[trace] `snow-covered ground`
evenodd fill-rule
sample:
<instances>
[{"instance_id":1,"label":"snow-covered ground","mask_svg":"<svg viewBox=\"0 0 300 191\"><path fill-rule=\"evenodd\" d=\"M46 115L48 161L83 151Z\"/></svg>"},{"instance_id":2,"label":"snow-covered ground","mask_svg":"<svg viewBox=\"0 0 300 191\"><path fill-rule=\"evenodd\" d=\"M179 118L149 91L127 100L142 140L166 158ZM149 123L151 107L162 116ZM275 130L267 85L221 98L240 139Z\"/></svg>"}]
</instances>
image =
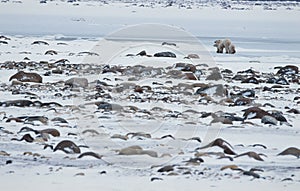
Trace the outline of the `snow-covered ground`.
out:
<instances>
[{"instance_id":1,"label":"snow-covered ground","mask_svg":"<svg viewBox=\"0 0 300 191\"><path fill-rule=\"evenodd\" d=\"M280 68L288 65L300 67L300 29L299 25L300 7L297 2L250 2L224 1L174 2L170 7L165 1L129 2L79 1L70 3L66 1L22 1L0 1L0 8L0 71L0 159L1 189L8 190L26 189L37 190L69 189L78 190L175 190L230 190L298 190L300 183L299 158L290 155L276 156L287 147L300 147L299 134L300 126L299 109L299 74L276 74ZM263 124L260 119L243 119L244 109L256 106L268 112L279 112L288 121L281 123L275 119L277 125ZM251 151L261 154L262 162L246 156L235 157L217 146L196 150L220 137L231 144L236 155ZM237 54L218 54L213 44L215 39L230 38L236 47ZM21 70L42 75L43 83L9 81L10 77ZM80 146L80 153L68 154L60 150L53 152L47 145L55 147L62 140L69 140ZM51 136L42 141L39 135L31 131L19 132L23 126L38 130L52 128L60 131L60 136ZM42 107L35 105L20 107L13 106L5 107L4 102L14 100L24 100L56 103ZM231 103L242 97L237 94L250 88L256 95L247 99L252 102L241 106ZM148 154L120 155L121 149L138 144ZM82 87L71 87L64 82L74 77L86 78L89 85ZM289 85L265 83L272 76L289 80ZM217 81L205 79L215 71L217 66L224 78ZM156 52L174 52L177 58L153 57ZM225 116L238 117L228 123L211 123ZM93 152L103 156L100 160L91 156L77 157L84 152ZM251 76L261 81L257 84L240 82ZM21 138L27 134L34 138L33 142L10 140ZM222 84L227 91L215 96L217 84ZM160 168L171 164L173 169L168 172L158 172ZM188 163L189 158L203 158L201 163ZM196 93L199 87L211 87L200 94ZM185 59L189 54L197 54L201 58ZM196 76L198 80L186 79L186 73ZM183 71L184 66L176 66L176 62L190 65ZM236 168L220 170L228 165L236 165ZM145 49L147 56L135 56ZM175 43L176 45L162 45L162 42ZM295 113L289 113L289 109L295 109ZM249 69L253 71L240 73Z\"/></svg>"}]
</instances>

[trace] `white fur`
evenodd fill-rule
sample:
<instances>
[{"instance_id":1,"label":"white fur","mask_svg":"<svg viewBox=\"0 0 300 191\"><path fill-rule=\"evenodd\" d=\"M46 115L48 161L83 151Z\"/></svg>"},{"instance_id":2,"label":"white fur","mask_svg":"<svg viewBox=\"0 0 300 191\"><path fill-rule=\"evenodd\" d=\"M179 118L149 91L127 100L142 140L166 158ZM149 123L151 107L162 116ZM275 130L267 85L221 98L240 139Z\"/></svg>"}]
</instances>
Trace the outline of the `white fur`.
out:
<instances>
[{"instance_id":1,"label":"white fur","mask_svg":"<svg viewBox=\"0 0 300 191\"><path fill-rule=\"evenodd\" d=\"M229 39L226 39L222 40L217 40L213 43L216 43L212 46L217 47L217 53L223 53L224 47L226 52L226 53L233 54L236 52L235 47L231 42L231 40Z\"/></svg>"}]
</instances>

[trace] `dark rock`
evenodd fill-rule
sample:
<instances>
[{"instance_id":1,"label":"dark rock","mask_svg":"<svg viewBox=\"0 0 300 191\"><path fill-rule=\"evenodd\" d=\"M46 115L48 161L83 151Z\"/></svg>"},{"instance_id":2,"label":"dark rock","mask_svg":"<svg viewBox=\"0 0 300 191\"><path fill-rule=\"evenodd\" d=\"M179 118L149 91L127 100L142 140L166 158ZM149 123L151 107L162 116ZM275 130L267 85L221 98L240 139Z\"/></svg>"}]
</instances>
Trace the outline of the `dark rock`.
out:
<instances>
[{"instance_id":1,"label":"dark rock","mask_svg":"<svg viewBox=\"0 0 300 191\"><path fill-rule=\"evenodd\" d=\"M243 175L251 176L255 178L260 178L260 175L252 171L245 171L244 170Z\"/></svg>"},{"instance_id":2,"label":"dark rock","mask_svg":"<svg viewBox=\"0 0 300 191\"><path fill-rule=\"evenodd\" d=\"M6 166L8 164L12 164L13 161L11 160L7 160L6 162Z\"/></svg>"},{"instance_id":3,"label":"dark rock","mask_svg":"<svg viewBox=\"0 0 300 191\"><path fill-rule=\"evenodd\" d=\"M296 109L294 109L294 108L289 110L286 112L296 114L300 114L300 111Z\"/></svg>"},{"instance_id":4,"label":"dark rock","mask_svg":"<svg viewBox=\"0 0 300 191\"><path fill-rule=\"evenodd\" d=\"M94 157L98 159L101 159L102 157L103 156L96 153L92 152L86 152L84 153L83 153L77 157L80 158L87 156L91 156Z\"/></svg>"},{"instance_id":5,"label":"dark rock","mask_svg":"<svg viewBox=\"0 0 300 191\"><path fill-rule=\"evenodd\" d=\"M162 45L175 46L176 46L176 43L164 42L163 41Z\"/></svg>"},{"instance_id":6,"label":"dark rock","mask_svg":"<svg viewBox=\"0 0 300 191\"><path fill-rule=\"evenodd\" d=\"M248 105L252 103L252 100L248 98L238 98L236 101L235 99L234 106L239 106Z\"/></svg>"},{"instance_id":7,"label":"dark rock","mask_svg":"<svg viewBox=\"0 0 300 191\"><path fill-rule=\"evenodd\" d=\"M282 122L287 122L287 119L283 116L282 112L278 111L274 111L270 114L279 121Z\"/></svg>"},{"instance_id":8,"label":"dark rock","mask_svg":"<svg viewBox=\"0 0 300 191\"><path fill-rule=\"evenodd\" d=\"M64 140L60 142L56 145L56 146L53 151L56 152L54 151L60 150L68 154L80 153L81 152L79 147L73 142L68 140Z\"/></svg>"},{"instance_id":9,"label":"dark rock","mask_svg":"<svg viewBox=\"0 0 300 191\"><path fill-rule=\"evenodd\" d=\"M242 83L248 83L259 84L259 80L254 77L252 77L242 80L241 84Z\"/></svg>"},{"instance_id":10,"label":"dark rock","mask_svg":"<svg viewBox=\"0 0 300 191\"><path fill-rule=\"evenodd\" d=\"M232 70L226 69L225 69L221 71L221 73L232 74L233 73Z\"/></svg>"},{"instance_id":11,"label":"dark rock","mask_svg":"<svg viewBox=\"0 0 300 191\"><path fill-rule=\"evenodd\" d=\"M174 167L172 165L168 165L163 167L159 169L158 168L158 172L169 172L174 170Z\"/></svg>"},{"instance_id":12,"label":"dark rock","mask_svg":"<svg viewBox=\"0 0 300 191\"><path fill-rule=\"evenodd\" d=\"M35 41L31 44L34 45L49 45L47 42L43 41Z\"/></svg>"},{"instance_id":13,"label":"dark rock","mask_svg":"<svg viewBox=\"0 0 300 191\"><path fill-rule=\"evenodd\" d=\"M161 178L157 177L153 177L149 180L152 182L153 181L160 180L164 180Z\"/></svg>"},{"instance_id":14,"label":"dark rock","mask_svg":"<svg viewBox=\"0 0 300 191\"><path fill-rule=\"evenodd\" d=\"M72 87L79 87L86 88L88 85L88 80L85 78L83 78L75 77L70 79L66 81L65 80L65 85L68 85Z\"/></svg>"},{"instance_id":15,"label":"dark rock","mask_svg":"<svg viewBox=\"0 0 300 191\"><path fill-rule=\"evenodd\" d=\"M99 54L94 52L82 51L84 52L80 52L76 55L81 56L86 56L84 55L91 56L99 56Z\"/></svg>"},{"instance_id":16,"label":"dark rock","mask_svg":"<svg viewBox=\"0 0 300 191\"><path fill-rule=\"evenodd\" d=\"M98 106L98 109L102 109L106 111L119 111L123 110L123 107L121 105L105 102L98 102L94 103Z\"/></svg>"},{"instance_id":17,"label":"dark rock","mask_svg":"<svg viewBox=\"0 0 300 191\"><path fill-rule=\"evenodd\" d=\"M57 55L58 53L54 50L49 50L45 52L45 55Z\"/></svg>"},{"instance_id":18,"label":"dark rock","mask_svg":"<svg viewBox=\"0 0 300 191\"><path fill-rule=\"evenodd\" d=\"M176 55L174 53L170 52L158 52L160 53L156 53L155 52L154 57L167 57L176 58Z\"/></svg>"},{"instance_id":19,"label":"dark rock","mask_svg":"<svg viewBox=\"0 0 300 191\"><path fill-rule=\"evenodd\" d=\"M266 124L268 124L277 125L277 121L278 122L276 118L273 117L268 115L265 115L265 116L261 118L261 123Z\"/></svg>"},{"instance_id":20,"label":"dark rock","mask_svg":"<svg viewBox=\"0 0 300 191\"><path fill-rule=\"evenodd\" d=\"M8 44L8 42L0 40L0 44Z\"/></svg>"},{"instance_id":21,"label":"dark rock","mask_svg":"<svg viewBox=\"0 0 300 191\"><path fill-rule=\"evenodd\" d=\"M21 141L25 140L27 142L31 143L35 140L34 139L30 134L26 134L20 139L12 138L11 140Z\"/></svg>"},{"instance_id":22,"label":"dark rock","mask_svg":"<svg viewBox=\"0 0 300 191\"><path fill-rule=\"evenodd\" d=\"M250 89L248 89L243 91L242 91L237 94L238 95L240 95L246 97L255 97L255 91Z\"/></svg>"},{"instance_id":23,"label":"dark rock","mask_svg":"<svg viewBox=\"0 0 300 191\"><path fill-rule=\"evenodd\" d=\"M55 69L51 71L53 74L63 74L63 70L57 69Z\"/></svg>"},{"instance_id":24,"label":"dark rock","mask_svg":"<svg viewBox=\"0 0 300 191\"><path fill-rule=\"evenodd\" d=\"M147 56L147 54L145 50L142 51L135 55L140 56Z\"/></svg>"},{"instance_id":25,"label":"dark rock","mask_svg":"<svg viewBox=\"0 0 300 191\"><path fill-rule=\"evenodd\" d=\"M39 74L35 73L29 73L21 71L19 71L19 72L10 77L9 81L13 80L11 79L16 79L21 82L29 82L42 83L42 78Z\"/></svg>"},{"instance_id":26,"label":"dark rock","mask_svg":"<svg viewBox=\"0 0 300 191\"><path fill-rule=\"evenodd\" d=\"M184 63L176 63L175 66L175 68L180 70L183 71L189 71L194 73L196 71L196 67L192 64Z\"/></svg>"},{"instance_id":27,"label":"dark rock","mask_svg":"<svg viewBox=\"0 0 300 191\"><path fill-rule=\"evenodd\" d=\"M10 101L0 102L0 106L7 107L15 106L18 107L30 107L34 105L35 104L31 101L27 100L14 100Z\"/></svg>"},{"instance_id":28,"label":"dark rock","mask_svg":"<svg viewBox=\"0 0 300 191\"><path fill-rule=\"evenodd\" d=\"M188 72L190 73L185 73L187 79L192 80L198 80L198 78L193 74L195 73L192 73Z\"/></svg>"},{"instance_id":29,"label":"dark rock","mask_svg":"<svg viewBox=\"0 0 300 191\"><path fill-rule=\"evenodd\" d=\"M244 71L239 71L238 74L242 73L243 74L257 74L258 72L250 68L251 69L248 69Z\"/></svg>"},{"instance_id":30,"label":"dark rock","mask_svg":"<svg viewBox=\"0 0 300 191\"><path fill-rule=\"evenodd\" d=\"M282 75L298 74L299 70L297 66L291 65L287 65L287 66L280 68L278 72L276 73Z\"/></svg>"},{"instance_id":31,"label":"dark rock","mask_svg":"<svg viewBox=\"0 0 300 191\"><path fill-rule=\"evenodd\" d=\"M207 76L206 80L212 80L217 81L222 79L223 78L219 70L214 69L211 73L211 74Z\"/></svg>"},{"instance_id":32,"label":"dark rock","mask_svg":"<svg viewBox=\"0 0 300 191\"><path fill-rule=\"evenodd\" d=\"M277 81L278 80L274 77L269 78L266 82L266 83L275 84Z\"/></svg>"},{"instance_id":33,"label":"dark rock","mask_svg":"<svg viewBox=\"0 0 300 191\"><path fill-rule=\"evenodd\" d=\"M206 95L210 94L213 95L221 96L221 97L226 95L226 90L222 84L217 84L219 85L213 85L211 86L207 85L198 89L197 90L195 94Z\"/></svg>"},{"instance_id":34,"label":"dark rock","mask_svg":"<svg viewBox=\"0 0 300 191\"><path fill-rule=\"evenodd\" d=\"M281 155L292 155L298 157L296 158L300 158L300 149L294 147L290 147L286 149L285 150L278 154L278 156Z\"/></svg>"},{"instance_id":35,"label":"dark rock","mask_svg":"<svg viewBox=\"0 0 300 191\"><path fill-rule=\"evenodd\" d=\"M281 78L280 78L276 80L276 84L287 85L289 85L289 82L283 77Z\"/></svg>"},{"instance_id":36,"label":"dark rock","mask_svg":"<svg viewBox=\"0 0 300 191\"><path fill-rule=\"evenodd\" d=\"M245 118L243 119L252 119L256 118L260 119L267 115L271 116L270 115L270 114L264 110L259 108L260 107L253 107L249 108L241 111L244 111L243 117Z\"/></svg>"},{"instance_id":37,"label":"dark rock","mask_svg":"<svg viewBox=\"0 0 300 191\"><path fill-rule=\"evenodd\" d=\"M184 58L191 59L200 59L199 55L197 54L190 54L188 55Z\"/></svg>"},{"instance_id":38,"label":"dark rock","mask_svg":"<svg viewBox=\"0 0 300 191\"><path fill-rule=\"evenodd\" d=\"M211 124L214 123L230 124L234 124L233 123L229 118L221 117L216 117L211 121Z\"/></svg>"}]
</instances>

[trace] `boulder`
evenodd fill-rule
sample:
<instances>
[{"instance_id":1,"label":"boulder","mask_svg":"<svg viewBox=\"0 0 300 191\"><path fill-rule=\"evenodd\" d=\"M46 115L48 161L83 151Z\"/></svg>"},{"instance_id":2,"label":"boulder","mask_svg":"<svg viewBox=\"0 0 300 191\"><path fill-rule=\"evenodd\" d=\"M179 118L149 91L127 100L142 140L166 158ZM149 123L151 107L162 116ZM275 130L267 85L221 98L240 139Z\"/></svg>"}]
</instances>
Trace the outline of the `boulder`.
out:
<instances>
[{"instance_id":1,"label":"boulder","mask_svg":"<svg viewBox=\"0 0 300 191\"><path fill-rule=\"evenodd\" d=\"M160 53L156 53L155 52L154 57L167 57L176 58L176 55L174 53L170 52L158 52Z\"/></svg>"},{"instance_id":2,"label":"boulder","mask_svg":"<svg viewBox=\"0 0 300 191\"><path fill-rule=\"evenodd\" d=\"M75 77L70 79L66 81L65 80L65 85L68 85L72 87L79 87L86 88L88 85L88 80L85 78L83 78Z\"/></svg>"},{"instance_id":3,"label":"boulder","mask_svg":"<svg viewBox=\"0 0 300 191\"><path fill-rule=\"evenodd\" d=\"M18 72L12 76L10 77L9 81L12 81L10 80L15 79L21 82L29 82L42 83L42 78L39 74L35 73L29 73L22 71L20 71Z\"/></svg>"}]
</instances>

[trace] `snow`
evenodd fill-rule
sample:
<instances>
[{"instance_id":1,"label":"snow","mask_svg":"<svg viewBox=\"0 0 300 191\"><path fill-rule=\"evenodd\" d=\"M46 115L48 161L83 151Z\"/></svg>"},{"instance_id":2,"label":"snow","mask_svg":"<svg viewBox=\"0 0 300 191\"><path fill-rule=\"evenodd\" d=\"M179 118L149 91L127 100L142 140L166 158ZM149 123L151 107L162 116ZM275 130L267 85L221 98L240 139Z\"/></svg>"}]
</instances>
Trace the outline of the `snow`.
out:
<instances>
[{"instance_id":1,"label":"snow","mask_svg":"<svg viewBox=\"0 0 300 191\"><path fill-rule=\"evenodd\" d=\"M31 107L0 107L0 126L13 134L8 134L0 129L0 151L6 151L10 156L0 156L0 187L5 190L27 189L34 190L51 190L56 189L71 190L175 190L252 190L258 188L262 190L297 190L300 181L299 160L293 156L277 156L278 153L289 147L300 147L299 136L300 117L296 114L287 113L285 107L300 109L299 104L294 99L299 93L299 83L292 83L282 92L261 91L264 86L270 87L275 84L243 84L237 81L208 82L202 75L199 81L195 81L153 74L141 76L122 75L118 73L99 74L97 67L107 64L124 68L139 65L165 69L179 62L194 64L206 74L214 67L231 70L235 74L250 68L261 73L276 73L276 66L294 65L299 67L300 59L300 29L299 25L300 7L296 2L269 3L259 6L251 2L211 1L203 2L183 3L186 7L179 7L179 3L167 8L164 3L137 2L137 6L131 3L117 1L106 4L101 1L80 1L73 3L62 1L48 1L42 4L37 1L27 0L20 3L13 1L0 2L0 34L9 37L8 44L0 44L0 63L25 61L25 56L35 63L45 62L49 64L61 59L68 59L67 65L84 64L96 67L79 70L69 70L62 74L43 75L49 70L45 65L27 66L24 71L38 72L43 78L43 85L39 86L32 82L17 88L22 92L29 92L37 95L36 101L61 103L64 107L55 109ZM184 89L193 95L185 95L177 93L172 88L180 84L192 85L198 82L210 84L222 83L229 86L229 90L233 92L248 88L256 90L255 104L271 103L275 108L261 107L264 109L281 111L292 127L285 124L275 126L262 124L259 119L248 119L253 125L234 121L232 125L220 124L211 124L213 117L201 118L201 114L183 112L190 109L200 112L227 112L242 116L242 110L251 106L239 106L231 107L217 103L223 98L211 96L215 102L199 103L200 96L194 94L196 87ZM19 138L26 133L17 133L24 125L35 129L56 128L61 132L61 137L51 137L47 144L55 146L60 140L72 140L78 145L86 145L90 148L81 147L82 152L92 151L104 156L99 160L89 156L77 160L77 155L66 154L61 151L53 152L49 149L43 149L44 143L31 143L11 141L11 138ZM219 136L233 145L236 153L251 151L267 154L263 162L244 156L231 161L213 156L203 156L204 163L199 166L189 166L181 162L194 157L195 148L206 145ZM0 102L21 99L30 99L27 94L12 94L13 84L8 79L19 70L0 67ZM233 55L217 54L213 43L215 39L230 38L237 48L237 53ZM160 157L156 158L145 155L122 156L117 154L118 150L133 145L140 145L143 149L156 151ZM114 111L100 112L92 102L107 101L111 103L139 108L138 112L128 109L124 112ZM58 83L73 77L84 77L88 79L90 88L86 89L64 89L64 84ZM46 116L50 119L46 125L36 121L31 124L12 122L7 123L5 117L28 116ZM229 169L221 172L220 167L234 164L246 170L253 168L263 169L258 180ZM110 84L103 90L111 94L112 99L81 97L94 94L95 79ZM179 175L171 176L157 172L159 167L175 164L185 168L192 174L184 174L178 169ZM170 51L176 54L177 58L160 58L125 55L138 53L144 49L151 56L157 52ZM118 93L117 88L128 82L143 86L150 86L153 90L140 94L129 88ZM151 134L151 138L139 137L131 137L127 140L109 138L115 134L125 135L131 132L143 132ZM69 122L66 126L50 120L56 117L62 117ZM200 55L200 59L185 59L184 57L191 53ZM50 45L31 45L36 40L46 41ZM223 152L220 148L214 147L202 151ZM47 50L56 50L58 55L44 55ZM98 55L81 56L82 51L100 54ZM100 134L82 133L87 129L95 130ZM177 139L159 139L163 136L169 134ZM176 43L176 46L161 45L164 41ZM268 149L250 146L254 144L264 144ZM185 140L194 137L200 137L202 143L192 140ZM24 152L37 153L42 156L24 155ZM162 107L162 111L150 110L156 107ZM170 100L164 102L160 100L169 96ZM154 176L163 179L151 181ZM37 136L32 132L28 132L32 137ZM7 160L12 160L12 164L6 164ZM282 181L285 177L293 180ZM150 98L142 103L142 98ZM224 9L230 3L231 8ZM270 6L273 10L264 10ZM61 98L55 93L62 93ZM163 92L157 95L152 92Z\"/></svg>"}]
</instances>

